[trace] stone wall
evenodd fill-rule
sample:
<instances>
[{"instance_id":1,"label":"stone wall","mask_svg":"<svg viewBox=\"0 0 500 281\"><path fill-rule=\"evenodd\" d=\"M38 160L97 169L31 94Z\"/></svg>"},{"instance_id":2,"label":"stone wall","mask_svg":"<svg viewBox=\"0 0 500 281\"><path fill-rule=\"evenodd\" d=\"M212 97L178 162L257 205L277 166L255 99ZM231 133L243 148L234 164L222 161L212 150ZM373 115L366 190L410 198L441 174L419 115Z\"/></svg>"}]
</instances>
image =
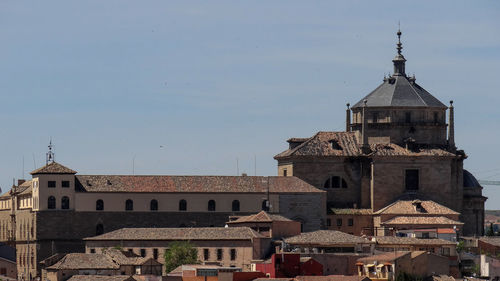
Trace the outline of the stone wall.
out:
<instances>
[{"instance_id":1,"label":"stone wall","mask_svg":"<svg viewBox=\"0 0 500 281\"><path fill-rule=\"evenodd\" d=\"M326 199L323 193L312 193L308 194L301 194L297 196L299 194L280 194L280 214L290 219L298 221L302 223L302 231L307 232L324 228L326 216Z\"/></svg>"}]
</instances>

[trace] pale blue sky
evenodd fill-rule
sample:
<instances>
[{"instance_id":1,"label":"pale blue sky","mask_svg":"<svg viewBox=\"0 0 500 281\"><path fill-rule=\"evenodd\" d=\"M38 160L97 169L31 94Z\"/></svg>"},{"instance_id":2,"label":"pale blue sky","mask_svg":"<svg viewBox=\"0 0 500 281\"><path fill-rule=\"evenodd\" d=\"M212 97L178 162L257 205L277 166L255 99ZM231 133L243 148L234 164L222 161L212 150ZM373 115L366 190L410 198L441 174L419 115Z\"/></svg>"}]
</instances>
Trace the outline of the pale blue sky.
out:
<instances>
[{"instance_id":1,"label":"pale blue sky","mask_svg":"<svg viewBox=\"0 0 500 281\"><path fill-rule=\"evenodd\" d=\"M276 163L273 156L286 148L285 140L290 137L308 137L320 130L342 130L344 125L345 102L356 102L380 84L385 73L391 72L395 49L397 24L400 19L408 73L416 75L417 82L446 104L453 98L456 108L456 142L469 156L464 166L482 179L500 180L499 147L500 96L498 83L500 72L500 2L496 1L129 1L66 1L14 1L2 0L0 4L0 110L2 158L0 162L0 185L5 192L12 183L12 178L23 177L22 160L24 156L24 177L36 166L44 165L46 148L51 135L54 141L57 161L84 174L128 174L132 172L132 160L135 155L135 172L141 174L236 174L236 158L241 171L254 175L254 155L257 160L257 175L276 175ZM491 209L500 209L500 188L486 187L485 194L491 198L486 205Z\"/></svg>"}]
</instances>

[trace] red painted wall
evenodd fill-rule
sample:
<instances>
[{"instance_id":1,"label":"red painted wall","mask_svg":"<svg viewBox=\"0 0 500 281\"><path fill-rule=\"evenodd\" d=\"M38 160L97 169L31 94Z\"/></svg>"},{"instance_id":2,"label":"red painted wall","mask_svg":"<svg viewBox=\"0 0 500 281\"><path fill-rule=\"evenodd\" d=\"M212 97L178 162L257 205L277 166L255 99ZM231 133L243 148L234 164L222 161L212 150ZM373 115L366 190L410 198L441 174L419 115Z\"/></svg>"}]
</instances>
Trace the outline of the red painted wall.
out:
<instances>
[{"instance_id":1,"label":"red painted wall","mask_svg":"<svg viewBox=\"0 0 500 281\"><path fill-rule=\"evenodd\" d=\"M287 253L285 254L274 254L271 258L271 263L256 264L256 270L264 273L265 274L269 274L269 277L273 278L277 278L294 277L300 275L314 275L319 276L323 274L323 266L315 260L310 260L302 264L300 262L300 254Z\"/></svg>"}]
</instances>

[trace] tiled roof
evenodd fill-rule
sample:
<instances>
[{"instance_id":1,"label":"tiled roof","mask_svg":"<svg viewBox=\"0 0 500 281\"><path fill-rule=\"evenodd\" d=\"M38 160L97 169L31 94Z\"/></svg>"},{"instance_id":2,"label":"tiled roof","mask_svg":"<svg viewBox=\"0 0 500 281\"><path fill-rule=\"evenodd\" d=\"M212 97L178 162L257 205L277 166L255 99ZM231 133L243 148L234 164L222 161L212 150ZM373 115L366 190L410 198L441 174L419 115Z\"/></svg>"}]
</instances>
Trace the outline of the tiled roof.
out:
<instances>
[{"instance_id":1,"label":"tiled roof","mask_svg":"<svg viewBox=\"0 0 500 281\"><path fill-rule=\"evenodd\" d=\"M109 249L105 250L104 254L108 256L115 262L120 265L140 265L144 264L147 260L150 260L148 258L144 258L135 254L131 252L118 250L119 249Z\"/></svg>"},{"instance_id":2,"label":"tiled roof","mask_svg":"<svg viewBox=\"0 0 500 281\"><path fill-rule=\"evenodd\" d=\"M253 215L239 217L239 218L233 221L228 222L228 224L235 223L256 222L263 222L284 221L293 221L289 219L278 214L270 214L264 211L262 211L258 213Z\"/></svg>"},{"instance_id":3,"label":"tiled roof","mask_svg":"<svg viewBox=\"0 0 500 281\"><path fill-rule=\"evenodd\" d=\"M500 237L481 237L480 236L479 241L490 244L495 246L500 247Z\"/></svg>"},{"instance_id":4,"label":"tiled roof","mask_svg":"<svg viewBox=\"0 0 500 281\"><path fill-rule=\"evenodd\" d=\"M463 223L458 221L452 220L446 217L441 216L437 217L421 216L398 216L384 222L380 224L385 225L417 225L447 225L451 226L458 225L456 226L463 225Z\"/></svg>"},{"instance_id":5,"label":"tiled roof","mask_svg":"<svg viewBox=\"0 0 500 281\"><path fill-rule=\"evenodd\" d=\"M73 253L69 253L71 254L66 254L63 258L53 265L47 268L48 269L58 270L63 269L119 269L120 266L114 262L110 257L104 254L97 254Z\"/></svg>"},{"instance_id":6,"label":"tiled roof","mask_svg":"<svg viewBox=\"0 0 500 281\"><path fill-rule=\"evenodd\" d=\"M357 260L358 262L367 263L373 263L374 261L381 262L391 262L397 259L406 255L408 255L412 252L406 251L398 251L394 252L389 252L371 256L361 258Z\"/></svg>"},{"instance_id":7,"label":"tiled roof","mask_svg":"<svg viewBox=\"0 0 500 281\"><path fill-rule=\"evenodd\" d=\"M98 241L105 240L249 240L253 238L262 238L262 235L248 227L197 227L195 228L124 228L106 233L98 236L86 238L84 240Z\"/></svg>"},{"instance_id":8,"label":"tiled roof","mask_svg":"<svg viewBox=\"0 0 500 281\"><path fill-rule=\"evenodd\" d=\"M30 173L31 175L42 174L76 174L77 172L62 165L56 162L53 162L35 170Z\"/></svg>"},{"instance_id":9,"label":"tiled roof","mask_svg":"<svg viewBox=\"0 0 500 281\"><path fill-rule=\"evenodd\" d=\"M367 281L372 280L364 276L357 276L353 275L349 276L345 275L328 275L326 276L296 276L296 280L301 281Z\"/></svg>"},{"instance_id":10,"label":"tiled roof","mask_svg":"<svg viewBox=\"0 0 500 281\"><path fill-rule=\"evenodd\" d=\"M395 75L385 81L368 95L363 98L352 107L357 108L364 106L364 100L367 100L367 107L429 107L446 109L446 106L415 82L410 81L408 77L404 76L397 76Z\"/></svg>"},{"instance_id":11,"label":"tiled roof","mask_svg":"<svg viewBox=\"0 0 500 281\"><path fill-rule=\"evenodd\" d=\"M292 245L321 245L325 246L336 245L355 244L364 243L362 244L374 243L366 239L339 231L331 230L317 230L319 231L308 232L295 236L285 239L285 242Z\"/></svg>"},{"instance_id":12,"label":"tiled roof","mask_svg":"<svg viewBox=\"0 0 500 281\"><path fill-rule=\"evenodd\" d=\"M456 245L456 243L447 240L434 238L432 239L422 239L410 237L405 237L383 236L377 236L379 237L374 237L378 245L437 245L435 246L444 245Z\"/></svg>"},{"instance_id":13,"label":"tiled roof","mask_svg":"<svg viewBox=\"0 0 500 281\"><path fill-rule=\"evenodd\" d=\"M409 215L420 215L424 214L431 215L459 215L459 213L451 209L430 200L399 200L379 210L374 214L386 214ZM420 203L422 209L418 211L415 205Z\"/></svg>"},{"instance_id":14,"label":"tiled roof","mask_svg":"<svg viewBox=\"0 0 500 281\"><path fill-rule=\"evenodd\" d=\"M296 177L228 176L152 176L114 175L78 175L76 185L79 190L90 192L210 192L231 193L235 192L242 193L266 193L269 187L269 193L321 193L325 191L320 190Z\"/></svg>"},{"instance_id":15,"label":"tiled roof","mask_svg":"<svg viewBox=\"0 0 500 281\"><path fill-rule=\"evenodd\" d=\"M344 215L372 215L373 213L374 212L370 209L342 209L332 208L329 210L329 214Z\"/></svg>"},{"instance_id":16,"label":"tiled roof","mask_svg":"<svg viewBox=\"0 0 500 281\"><path fill-rule=\"evenodd\" d=\"M136 281L133 277L125 275L114 275L110 276L104 275L74 275L67 281Z\"/></svg>"},{"instance_id":17,"label":"tiled roof","mask_svg":"<svg viewBox=\"0 0 500 281\"><path fill-rule=\"evenodd\" d=\"M297 281L297 279L293 278L256 278L258 279L254 279L254 281Z\"/></svg>"},{"instance_id":18,"label":"tiled roof","mask_svg":"<svg viewBox=\"0 0 500 281\"><path fill-rule=\"evenodd\" d=\"M295 156L337 156L354 157L364 155L358 142L355 132L319 132L293 149L289 149L273 157L277 159ZM371 152L368 156L438 156L452 157L456 155L447 151L443 147L433 146L422 146L417 149L409 150L396 144L390 143L386 144L370 144Z\"/></svg>"}]
</instances>

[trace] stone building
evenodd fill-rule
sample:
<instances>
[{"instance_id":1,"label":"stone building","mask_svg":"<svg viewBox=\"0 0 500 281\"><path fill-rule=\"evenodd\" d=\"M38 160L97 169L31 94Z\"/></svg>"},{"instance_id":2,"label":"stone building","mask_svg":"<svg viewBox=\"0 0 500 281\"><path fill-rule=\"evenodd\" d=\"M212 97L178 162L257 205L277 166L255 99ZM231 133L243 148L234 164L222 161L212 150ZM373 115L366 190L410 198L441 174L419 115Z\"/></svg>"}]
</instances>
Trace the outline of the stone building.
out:
<instances>
[{"instance_id":1,"label":"stone building","mask_svg":"<svg viewBox=\"0 0 500 281\"><path fill-rule=\"evenodd\" d=\"M347 104L345 132L319 132L310 138L292 138L288 140L289 148L274 157L278 162L278 175L283 176L295 176L327 192L328 209L366 209L361 213L376 212L398 200L430 200L459 213L459 220L464 223L462 232L467 235L479 235L483 233L485 197L482 196L482 188L471 174L463 169L463 162L467 157L465 152L456 148L454 133L454 109L452 100L449 107L445 105L418 84L414 76L407 76L405 69L406 58L402 55L402 45L400 39L397 45L397 54L393 60L394 73L388 77L374 90L351 107ZM344 210L346 220L361 212ZM364 221L365 226L369 227L375 224ZM364 220L367 216L357 216ZM352 226L361 223L354 221ZM399 39L402 33L398 31ZM344 219L338 216L334 219Z\"/></svg>"},{"instance_id":2,"label":"stone building","mask_svg":"<svg viewBox=\"0 0 500 281\"><path fill-rule=\"evenodd\" d=\"M21 180L8 192L0 197L0 242L5 242L16 246L18 276L25 278L39 276L40 272L39 262L57 253L84 252L84 243L82 239L127 227L223 227L231 216L246 216L263 210L281 215L301 222L303 230L307 231L319 229L325 223L326 193L295 177L206 176L76 175L77 172L51 160L52 156L48 160L48 164L32 172L32 179L27 181Z\"/></svg>"}]
</instances>

